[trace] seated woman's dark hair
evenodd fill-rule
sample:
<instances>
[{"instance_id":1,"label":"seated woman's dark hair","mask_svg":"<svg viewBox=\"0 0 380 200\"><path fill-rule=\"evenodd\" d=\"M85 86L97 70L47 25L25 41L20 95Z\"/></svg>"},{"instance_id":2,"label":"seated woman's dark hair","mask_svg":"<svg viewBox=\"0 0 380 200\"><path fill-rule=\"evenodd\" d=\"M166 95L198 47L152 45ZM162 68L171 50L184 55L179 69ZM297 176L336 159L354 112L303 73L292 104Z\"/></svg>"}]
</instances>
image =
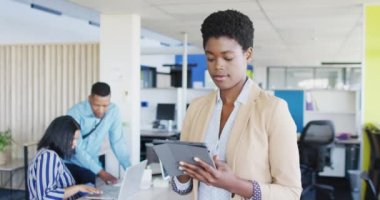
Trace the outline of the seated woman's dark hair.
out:
<instances>
[{"instance_id":1,"label":"seated woman's dark hair","mask_svg":"<svg viewBox=\"0 0 380 200\"><path fill-rule=\"evenodd\" d=\"M50 124L46 130L45 133L39 142L37 149L39 150L43 148L49 149L54 151L62 158L70 158L75 151L72 149L72 145L75 133L78 130L80 130L80 126L75 120L75 119L70 116L61 116L54 119Z\"/></svg>"},{"instance_id":2,"label":"seated woman's dark hair","mask_svg":"<svg viewBox=\"0 0 380 200\"><path fill-rule=\"evenodd\" d=\"M218 38L224 36L228 37L237 41L242 47L245 52L249 47L253 47L254 30L252 21L249 18L249 17L235 10L227 10L215 12L208 16L204 21L201 27L202 36L203 40L203 46L204 48L209 38L213 37Z\"/></svg>"}]
</instances>

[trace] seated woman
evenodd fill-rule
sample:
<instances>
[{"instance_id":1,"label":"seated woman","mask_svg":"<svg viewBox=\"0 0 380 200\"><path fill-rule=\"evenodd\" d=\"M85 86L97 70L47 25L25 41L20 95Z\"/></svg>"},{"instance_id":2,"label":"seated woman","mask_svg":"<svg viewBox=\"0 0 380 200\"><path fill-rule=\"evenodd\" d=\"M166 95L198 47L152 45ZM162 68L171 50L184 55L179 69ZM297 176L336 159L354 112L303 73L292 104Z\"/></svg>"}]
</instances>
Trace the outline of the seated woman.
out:
<instances>
[{"instance_id":1,"label":"seated woman","mask_svg":"<svg viewBox=\"0 0 380 200\"><path fill-rule=\"evenodd\" d=\"M47 129L41 140L39 142L37 147L38 151L35 157L28 168L28 182L29 198L33 200L52 199L74 199L80 195L75 195L79 192L88 193L100 193L100 191L93 187L85 185L75 185L75 181L63 162L61 159L68 158L75 153L74 150L79 136L80 138L80 125L70 116L62 116L53 120Z\"/></svg>"}]
</instances>

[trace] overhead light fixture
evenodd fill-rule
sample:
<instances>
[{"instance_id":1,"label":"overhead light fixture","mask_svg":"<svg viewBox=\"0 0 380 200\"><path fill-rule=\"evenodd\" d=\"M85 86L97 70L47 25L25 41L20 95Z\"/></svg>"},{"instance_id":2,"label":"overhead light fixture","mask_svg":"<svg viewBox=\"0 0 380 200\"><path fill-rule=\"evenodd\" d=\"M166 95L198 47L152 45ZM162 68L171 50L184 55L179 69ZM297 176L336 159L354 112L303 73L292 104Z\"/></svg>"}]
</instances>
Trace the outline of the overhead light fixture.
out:
<instances>
[{"instance_id":1,"label":"overhead light fixture","mask_svg":"<svg viewBox=\"0 0 380 200\"><path fill-rule=\"evenodd\" d=\"M99 23L92 21L88 21L89 25L91 25L95 26L100 27L100 23Z\"/></svg>"},{"instance_id":2,"label":"overhead light fixture","mask_svg":"<svg viewBox=\"0 0 380 200\"><path fill-rule=\"evenodd\" d=\"M182 42L179 43L175 46L181 47L185 44ZM187 46L191 46L191 44L189 43L187 43Z\"/></svg>"},{"instance_id":3,"label":"overhead light fixture","mask_svg":"<svg viewBox=\"0 0 380 200\"><path fill-rule=\"evenodd\" d=\"M170 44L164 42L160 42L160 45L168 47L170 47Z\"/></svg>"},{"instance_id":4,"label":"overhead light fixture","mask_svg":"<svg viewBox=\"0 0 380 200\"><path fill-rule=\"evenodd\" d=\"M31 8L39 10L45 12L56 15L60 16L61 14L62 16L62 12L46 7L36 4L33 4L32 2L31 7Z\"/></svg>"},{"instance_id":5,"label":"overhead light fixture","mask_svg":"<svg viewBox=\"0 0 380 200\"><path fill-rule=\"evenodd\" d=\"M362 63L360 62L321 62L321 65L359 65Z\"/></svg>"}]
</instances>

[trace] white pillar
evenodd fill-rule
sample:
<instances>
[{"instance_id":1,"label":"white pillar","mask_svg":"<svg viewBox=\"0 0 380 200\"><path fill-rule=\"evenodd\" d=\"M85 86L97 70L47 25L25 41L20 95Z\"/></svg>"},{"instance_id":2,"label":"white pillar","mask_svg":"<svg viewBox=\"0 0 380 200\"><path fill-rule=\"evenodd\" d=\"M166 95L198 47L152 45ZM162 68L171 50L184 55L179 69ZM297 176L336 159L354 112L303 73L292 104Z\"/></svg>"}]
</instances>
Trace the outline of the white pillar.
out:
<instances>
[{"instance_id":1,"label":"white pillar","mask_svg":"<svg viewBox=\"0 0 380 200\"><path fill-rule=\"evenodd\" d=\"M182 91L178 89L178 93L179 97L177 99L177 129L180 130L182 129L182 122L183 122L186 111L187 99L187 80L188 60L188 48L187 43L188 38L187 37L187 33L183 33L183 42L182 69Z\"/></svg>"},{"instance_id":2,"label":"white pillar","mask_svg":"<svg viewBox=\"0 0 380 200\"><path fill-rule=\"evenodd\" d=\"M108 14L101 14L100 23L100 80L108 83L111 87L111 102L115 103L119 107L124 129L125 138L126 138L132 164L138 163L140 155L140 40L141 20L139 15L129 14L131 15L123 14L114 15ZM117 176L119 171L119 166L117 161L113 155L110 149L106 155L106 170Z\"/></svg>"}]
</instances>

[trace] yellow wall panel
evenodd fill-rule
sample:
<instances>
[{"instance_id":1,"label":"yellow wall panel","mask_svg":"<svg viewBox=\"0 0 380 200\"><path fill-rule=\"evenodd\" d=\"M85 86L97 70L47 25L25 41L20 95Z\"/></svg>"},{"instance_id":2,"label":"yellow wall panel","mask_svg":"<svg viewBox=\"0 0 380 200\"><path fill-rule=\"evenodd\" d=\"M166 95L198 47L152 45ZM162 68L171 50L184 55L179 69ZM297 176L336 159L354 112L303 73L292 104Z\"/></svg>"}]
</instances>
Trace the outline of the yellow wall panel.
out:
<instances>
[{"instance_id":1,"label":"yellow wall panel","mask_svg":"<svg viewBox=\"0 0 380 200\"><path fill-rule=\"evenodd\" d=\"M363 102L364 108L363 113L364 119L364 123L371 122L376 123L380 123L380 56L380 28L379 24L380 20L380 5L367 5L365 8L365 23L364 27L365 47L363 73L363 77L364 83L363 87L364 97ZM363 140L362 167L363 170L367 170L369 166L370 149L368 140L364 134ZM362 193L362 199L364 199L363 192ZM364 191L364 186L361 190Z\"/></svg>"}]
</instances>

